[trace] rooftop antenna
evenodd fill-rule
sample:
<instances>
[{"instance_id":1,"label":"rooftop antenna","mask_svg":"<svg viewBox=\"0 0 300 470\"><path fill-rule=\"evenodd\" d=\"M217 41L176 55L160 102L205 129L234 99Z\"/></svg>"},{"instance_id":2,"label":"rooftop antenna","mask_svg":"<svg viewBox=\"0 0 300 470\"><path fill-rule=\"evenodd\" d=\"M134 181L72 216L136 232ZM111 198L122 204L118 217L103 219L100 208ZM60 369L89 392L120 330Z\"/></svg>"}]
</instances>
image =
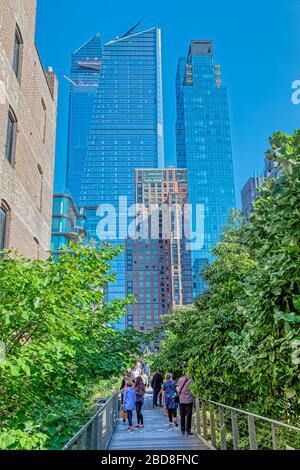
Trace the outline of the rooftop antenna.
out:
<instances>
[{"instance_id":1,"label":"rooftop antenna","mask_svg":"<svg viewBox=\"0 0 300 470\"><path fill-rule=\"evenodd\" d=\"M77 87L78 85L78 84L74 82L71 78L67 77L65 74L61 74L63 78L67 80L68 82Z\"/></svg>"},{"instance_id":2,"label":"rooftop antenna","mask_svg":"<svg viewBox=\"0 0 300 470\"><path fill-rule=\"evenodd\" d=\"M123 38L130 35L137 29L140 24L141 24L142 20L140 20L135 26L130 29L127 33L120 37Z\"/></svg>"}]
</instances>

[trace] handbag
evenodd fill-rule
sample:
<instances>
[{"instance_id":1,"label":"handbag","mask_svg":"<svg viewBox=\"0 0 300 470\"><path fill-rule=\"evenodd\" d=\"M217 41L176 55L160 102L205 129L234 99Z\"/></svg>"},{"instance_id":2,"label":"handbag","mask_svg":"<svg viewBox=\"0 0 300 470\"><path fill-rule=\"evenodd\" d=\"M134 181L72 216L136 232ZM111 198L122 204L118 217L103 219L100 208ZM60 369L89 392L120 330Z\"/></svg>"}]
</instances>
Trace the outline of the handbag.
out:
<instances>
[{"instance_id":1,"label":"handbag","mask_svg":"<svg viewBox=\"0 0 300 470\"><path fill-rule=\"evenodd\" d=\"M186 384L186 383L191 379L187 378L181 387L179 392L177 393L176 394L173 400L174 400L175 403L179 404L180 402L180 395L183 389Z\"/></svg>"}]
</instances>

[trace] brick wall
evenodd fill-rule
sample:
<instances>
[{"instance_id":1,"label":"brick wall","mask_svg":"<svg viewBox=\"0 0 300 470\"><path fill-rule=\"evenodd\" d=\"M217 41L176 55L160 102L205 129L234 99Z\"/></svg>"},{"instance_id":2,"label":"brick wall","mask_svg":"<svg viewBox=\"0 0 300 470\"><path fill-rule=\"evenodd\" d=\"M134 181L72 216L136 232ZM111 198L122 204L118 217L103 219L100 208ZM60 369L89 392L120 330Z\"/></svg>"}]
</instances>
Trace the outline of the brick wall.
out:
<instances>
[{"instance_id":1,"label":"brick wall","mask_svg":"<svg viewBox=\"0 0 300 470\"><path fill-rule=\"evenodd\" d=\"M45 74L35 45L36 0L1 0L0 15L0 205L4 200L10 208L10 221L6 239L6 246L15 249L26 257L46 259L50 247L55 145L56 123L57 89L57 82L54 74L51 70ZM14 158L11 165L5 155L8 112L11 107L17 119ZM22 36L21 69L19 82L12 68L13 53L16 25L19 29Z\"/></svg>"}]
</instances>

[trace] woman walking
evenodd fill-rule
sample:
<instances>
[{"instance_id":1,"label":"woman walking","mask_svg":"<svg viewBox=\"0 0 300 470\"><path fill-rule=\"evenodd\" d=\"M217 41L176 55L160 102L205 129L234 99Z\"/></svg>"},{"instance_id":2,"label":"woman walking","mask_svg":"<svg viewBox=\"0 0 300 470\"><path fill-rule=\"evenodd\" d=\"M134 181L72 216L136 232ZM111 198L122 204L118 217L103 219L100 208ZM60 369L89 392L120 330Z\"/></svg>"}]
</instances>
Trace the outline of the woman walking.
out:
<instances>
[{"instance_id":1,"label":"woman walking","mask_svg":"<svg viewBox=\"0 0 300 470\"><path fill-rule=\"evenodd\" d=\"M141 372L141 377L144 384L145 388L147 388L149 384L149 380L147 375L145 371L144 370L143 368Z\"/></svg>"},{"instance_id":2,"label":"woman walking","mask_svg":"<svg viewBox=\"0 0 300 470\"><path fill-rule=\"evenodd\" d=\"M172 374L168 373L166 375L166 380L163 385L164 397L165 405L168 412L169 422L169 430L171 430L173 426L173 422L177 428L178 426L177 417L177 413L178 405L174 400L175 395L176 397L176 383L172 378Z\"/></svg>"},{"instance_id":3,"label":"woman walking","mask_svg":"<svg viewBox=\"0 0 300 470\"><path fill-rule=\"evenodd\" d=\"M124 394L124 411L127 413L129 426L128 428L128 432L132 432L133 430L133 411L135 407L136 403L136 392L133 386L132 380L128 379L126 383L126 388Z\"/></svg>"},{"instance_id":4,"label":"woman walking","mask_svg":"<svg viewBox=\"0 0 300 470\"><path fill-rule=\"evenodd\" d=\"M136 405L137 421L137 425L134 427L140 428L144 428L144 423L142 411L143 403L144 405L145 386L143 382L142 377L138 377L136 380L135 388L136 396Z\"/></svg>"},{"instance_id":5,"label":"woman walking","mask_svg":"<svg viewBox=\"0 0 300 470\"><path fill-rule=\"evenodd\" d=\"M178 381L177 388L177 392L179 396L180 407L181 423L181 430L183 435L187 434L189 435L193 435L192 428L193 404L195 399L190 390L190 386L193 384L193 380L189 377L183 376Z\"/></svg>"}]
</instances>

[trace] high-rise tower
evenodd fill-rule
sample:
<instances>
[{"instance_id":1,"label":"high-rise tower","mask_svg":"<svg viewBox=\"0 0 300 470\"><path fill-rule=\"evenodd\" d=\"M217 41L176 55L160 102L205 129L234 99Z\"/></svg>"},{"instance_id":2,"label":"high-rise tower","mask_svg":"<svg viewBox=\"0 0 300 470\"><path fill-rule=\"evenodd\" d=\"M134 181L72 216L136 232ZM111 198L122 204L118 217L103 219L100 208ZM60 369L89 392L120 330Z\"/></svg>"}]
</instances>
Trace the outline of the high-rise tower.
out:
<instances>
[{"instance_id":1,"label":"high-rise tower","mask_svg":"<svg viewBox=\"0 0 300 470\"><path fill-rule=\"evenodd\" d=\"M81 179L80 206L85 208L88 221L86 227L88 238L98 239L97 226L100 220L98 207L111 205L119 216L119 198L127 196L129 206L135 203L135 193L134 180L136 168L152 168L163 167L164 162L162 93L161 56L161 46L160 29L152 28L139 32L133 29L123 36L115 39L104 45L101 63L99 83L95 100L88 146ZM125 295L125 260L123 254L112 263L112 269L117 275L116 284L108 287L108 299L122 299ZM125 245L124 228L117 224L117 235L123 228L123 235L106 240L115 245Z\"/></svg>"},{"instance_id":2,"label":"high-rise tower","mask_svg":"<svg viewBox=\"0 0 300 470\"><path fill-rule=\"evenodd\" d=\"M236 206L228 104L227 88L222 84L221 75L221 67L215 61L213 41L208 40L192 40L187 57L179 59L176 82L177 102L177 120L176 129L177 151L177 167L186 168L188 177L188 193L189 203L193 205L194 226L193 231L204 229L202 245L192 252L194 292L195 297L206 287L199 274L212 258L210 251L220 237L222 227L226 224L230 210ZM195 221L196 204L202 205L204 220Z\"/></svg>"}]
</instances>

